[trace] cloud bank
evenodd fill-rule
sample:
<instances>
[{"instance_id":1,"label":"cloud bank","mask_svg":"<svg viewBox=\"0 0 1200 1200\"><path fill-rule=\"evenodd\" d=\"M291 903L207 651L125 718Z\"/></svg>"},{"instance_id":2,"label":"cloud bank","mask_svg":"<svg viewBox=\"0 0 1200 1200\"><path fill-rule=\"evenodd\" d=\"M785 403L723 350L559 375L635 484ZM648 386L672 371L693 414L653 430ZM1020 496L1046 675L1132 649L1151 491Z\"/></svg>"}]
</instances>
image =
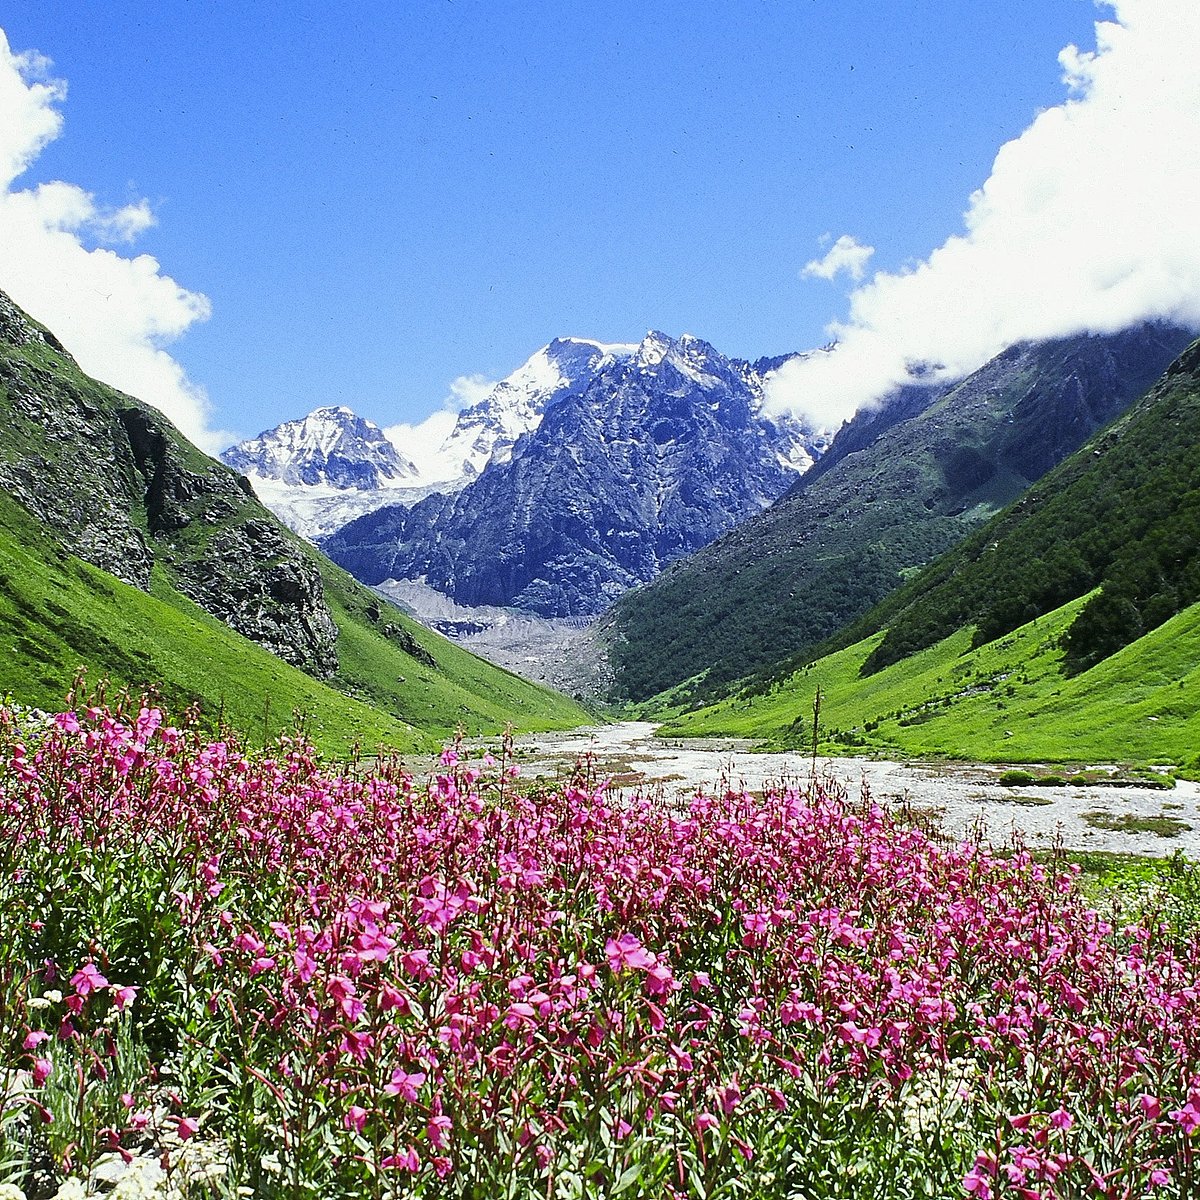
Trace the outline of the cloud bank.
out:
<instances>
[{"instance_id":1,"label":"cloud bank","mask_svg":"<svg viewBox=\"0 0 1200 1200\"><path fill-rule=\"evenodd\" d=\"M164 348L210 313L209 300L166 277L154 257L119 252L155 222L146 201L109 209L99 204L91 194L76 185L58 181L25 188L14 185L46 145L61 133L65 84L49 77L49 61L34 53L14 54L0 29L0 289L60 338L86 372L161 409L191 439L211 452L228 442L227 436L209 428L209 404L203 392Z\"/></svg>"},{"instance_id":2,"label":"cloud bank","mask_svg":"<svg viewBox=\"0 0 1200 1200\"><path fill-rule=\"evenodd\" d=\"M444 444L455 427L458 414L485 399L497 387L497 382L477 373L457 377L449 384L449 391L441 407L419 423L401 423L383 429L385 434L401 454L411 460L418 468L423 479L431 481L441 481L458 477L462 464L459 455L442 453Z\"/></svg>"},{"instance_id":3,"label":"cloud bank","mask_svg":"<svg viewBox=\"0 0 1200 1200\"><path fill-rule=\"evenodd\" d=\"M944 379L963 376L1015 341L1090 332L1113 332L1149 318L1169 319L1200 328L1200 73L1195 66L1195 47L1200 44L1200 4L1195 0L1107 0L1115 19L1096 23L1096 50L1087 53L1069 45L1059 56L1068 98L1040 114L1021 135L1000 149L987 182L970 198L962 232L951 237L924 261L899 273L879 272L850 294L849 318L828 328L839 344L835 353L787 364L771 380L770 403L834 423L904 380L913 364L936 365ZM859 246L852 238L840 238L825 258L809 264L804 273L829 278L836 272L838 245Z\"/></svg>"}]
</instances>

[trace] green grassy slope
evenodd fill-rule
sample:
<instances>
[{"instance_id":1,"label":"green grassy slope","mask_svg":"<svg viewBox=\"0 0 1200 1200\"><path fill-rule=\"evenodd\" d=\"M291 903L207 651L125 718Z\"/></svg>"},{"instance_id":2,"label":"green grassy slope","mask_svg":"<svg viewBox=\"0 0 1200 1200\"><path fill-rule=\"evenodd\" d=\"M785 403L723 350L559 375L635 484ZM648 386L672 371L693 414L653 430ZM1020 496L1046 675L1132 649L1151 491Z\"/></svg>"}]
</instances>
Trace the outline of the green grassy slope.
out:
<instances>
[{"instance_id":1,"label":"green grassy slope","mask_svg":"<svg viewBox=\"0 0 1200 1200\"><path fill-rule=\"evenodd\" d=\"M291 727L294 713L302 713L311 736L326 753L345 754L355 743L372 750L383 743L400 749L429 749L462 726L470 733L499 732L508 721L521 728L564 728L588 719L586 712L563 698L484 663L428 631L415 629L414 638L433 656L435 667L406 654L357 617L352 605L365 602L351 587L332 587L342 667L331 685L317 681L228 629L181 594L156 570L149 595L66 553L18 504L0 495L0 690L21 702L51 708L61 702L76 670L85 666L91 683L107 677L115 686L152 687L175 709L197 702L210 720L220 717L256 742ZM390 609L392 620L406 620Z\"/></svg>"},{"instance_id":2,"label":"green grassy slope","mask_svg":"<svg viewBox=\"0 0 1200 1200\"><path fill-rule=\"evenodd\" d=\"M595 716L567 697L478 658L410 618L359 583L345 571L321 557L320 564L326 596L339 629L338 650L340 666L331 683L345 691L442 737L461 726L469 734L497 732L510 723L516 730L566 729L594 721ZM402 644L418 647L417 656L406 652L383 632L389 625L399 627ZM382 612L377 620L369 615L376 608Z\"/></svg>"},{"instance_id":3,"label":"green grassy slope","mask_svg":"<svg viewBox=\"0 0 1200 1200\"><path fill-rule=\"evenodd\" d=\"M1064 671L1063 636L1087 599L1080 598L987 644L972 648L972 630L964 627L942 641L863 678L861 668L884 635L878 633L801 669L760 695L740 694L694 712L675 714L661 730L663 736L726 735L763 738L773 745L800 748L810 744L813 699L818 686L822 693L820 731L822 752L931 755L999 762L1078 762L1090 760L1172 764L1200 773L1200 605L1194 605L1091 669L1069 677Z\"/></svg>"}]
</instances>

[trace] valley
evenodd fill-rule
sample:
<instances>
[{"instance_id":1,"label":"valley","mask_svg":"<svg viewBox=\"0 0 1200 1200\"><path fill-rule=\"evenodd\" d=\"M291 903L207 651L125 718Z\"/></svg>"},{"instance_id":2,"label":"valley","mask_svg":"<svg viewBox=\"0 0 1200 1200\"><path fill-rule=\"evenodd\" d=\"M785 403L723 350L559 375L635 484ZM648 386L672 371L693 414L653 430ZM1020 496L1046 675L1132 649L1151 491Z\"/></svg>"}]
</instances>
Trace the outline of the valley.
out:
<instances>
[{"instance_id":1,"label":"valley","mask_svg":"<svg viewBox=\"0 0 1200 1200\"><path fill-rule=\"evenodd\" d=\"M17 1L0 27L0 1200L1196 1200L1200 1195L1200 89L1198 0L1029 0L957 11L930 4L603 5L131 6Z\"/></svg>"}]
</instances>

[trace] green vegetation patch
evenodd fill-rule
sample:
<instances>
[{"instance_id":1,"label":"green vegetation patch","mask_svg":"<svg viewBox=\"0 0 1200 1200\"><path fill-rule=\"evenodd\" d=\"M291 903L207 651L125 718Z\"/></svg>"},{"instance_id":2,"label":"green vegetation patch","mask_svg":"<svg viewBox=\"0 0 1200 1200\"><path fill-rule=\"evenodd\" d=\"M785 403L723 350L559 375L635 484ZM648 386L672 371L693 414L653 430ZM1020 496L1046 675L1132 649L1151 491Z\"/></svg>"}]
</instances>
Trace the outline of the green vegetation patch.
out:
<instances>
[{"instance_id":1,"label":"green vegetation patch","mask_svg":"<svg viewBox=\"0 0 1200 1200\"><path fill-rule=\"evenodd\" d=\"M178 592L157 567L148 595L66 553L17 503L0 495L0 690L22 702L50 709L59 706L80 667L95 681L108 678L115 687L152 688L176 710L197 704L210 724L227 723L258 744L270 740L301 718L310 737L326 753L346 756L356 745L373 750L382 744L404 750L431 750L461 725L479 732L498 732L509 722L522 729L571 727L589 716L575 703L481 661L422 628L410 632L433 666L405 652L380 632L357 621L351 606L370 594L334 579L329 598L340 629L338 649L342 665L333 687L310 677L235 633ZM408 622L398 612L382 604L391 621Z\"/></svg>"},{"instance_id":2,"label":"green vegetation patch","mask_svg":"<svg viewBox=\"0 0 1200 1200\"><path fill-rule=\"evenodd\" d=\"M827 754L867 753L879 756L932 756L988 762L1169 764L1192 776L1200 773L1200 604L1191 607L1086 672L1071 676L1064 670L1062 638L1085 601L1082 597L983 646L973 646L973 629L964 627L940 642L864 678L860 668L883 638L882 632L811 663L763 692L745 691L705 708L669 711L660 735L670 737L719 735L762 739L773 749L801 749L811 747L813 698L821 689L820 751ZM1163 787L1172 786L1168 774L1124 769L1120 778ZM1082 778L1112 783L1112 775L1088 772Z\"/></svg>"},{"instance_id":3,"label":"green vegetation patch","mask_svg":"<svg viewBox=\"0 0 1200 1200\"><path fill-rule=\"evenodd\" d=\"M1094 828L1116 832L1141 833L1151 833L1163 838L1177 837L1180 833L1188 831L1193 827L1179 818L1163 813L1156 816L1131 813L1114 814L1104 810L1091 810L1082 815L1084 821Z\"/></svg>"}]
</instances>

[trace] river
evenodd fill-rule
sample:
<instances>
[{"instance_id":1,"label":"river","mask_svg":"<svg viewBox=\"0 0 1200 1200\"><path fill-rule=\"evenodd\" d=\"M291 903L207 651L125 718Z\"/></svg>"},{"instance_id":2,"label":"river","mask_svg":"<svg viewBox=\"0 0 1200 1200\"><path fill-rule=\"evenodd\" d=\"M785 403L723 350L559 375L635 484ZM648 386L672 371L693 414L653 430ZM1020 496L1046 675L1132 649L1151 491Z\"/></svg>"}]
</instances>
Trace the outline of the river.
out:
<instances>
[{"instance_id":1,"label":"river","mask_svg":"<svg viewBox=\"0 0 1200 1200\"><path fill-rule=\"evenodd\" d=\"M1200 784L1180 780L1172 790L1130 786L1005 787L998 782L1004 766L924 761L902 762L859 758L817 759L817 777L834 781L858 796L865 785L873 799L889 805L904 805L933 820L951 837L967 836L980 826L992 842L1006 842L1018 834L1031 849L1045 849L1060 841L1065 849L1116 852L1161 856L1180 850L1191 858L1200 857ZM798 753L756 753L746 743L723 739L659 739L649 722L626 722L559 733L528 735L516 739L522 777L569 778L578 761L589 761L594 780L611 779L614 789L660 791L668 798L685 798L696 791L727 786L754 791L789 782L807 787L813 772L812 760Z\"/></svg>"}]
</instances>

